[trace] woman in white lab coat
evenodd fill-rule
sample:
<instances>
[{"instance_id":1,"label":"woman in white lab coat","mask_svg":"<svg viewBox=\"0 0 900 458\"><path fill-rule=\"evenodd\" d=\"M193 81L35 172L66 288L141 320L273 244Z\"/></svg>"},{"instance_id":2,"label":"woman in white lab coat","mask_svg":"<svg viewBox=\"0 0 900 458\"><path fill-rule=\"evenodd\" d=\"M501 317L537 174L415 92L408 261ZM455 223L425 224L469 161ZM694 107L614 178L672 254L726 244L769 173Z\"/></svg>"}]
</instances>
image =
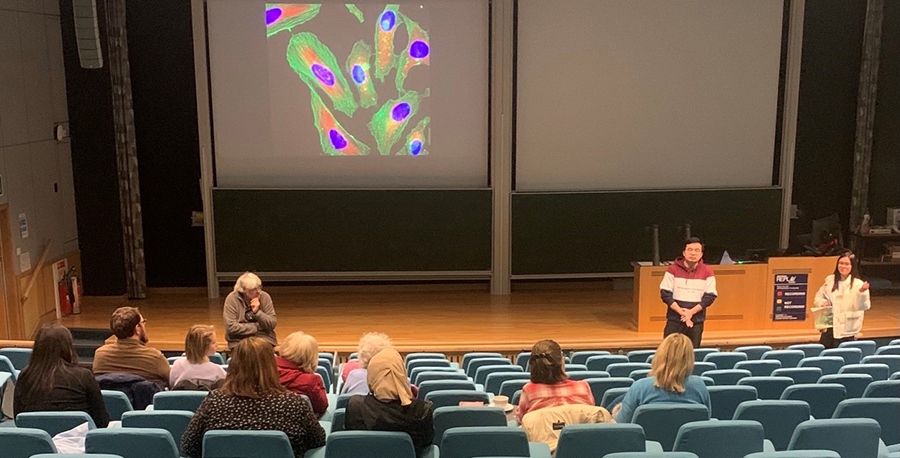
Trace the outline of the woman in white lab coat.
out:
<instances>
[{"instance_id":1,"label":"woman in white lab coat","mask_svg":"<svg viewBox=\"0 0 900 458\"><path fill-rule=\"evenodd\" d=\"M832 327L823 328L819 330L821 332L820 341L826 348L834 348L843 342L855 340L862 327L864 311L871 308L869 288L869 283L859 278L857 263L855 256L852 252L847 251L839 256L834 273L826 278L824 283L815 296L814 303L816 307L832 307L833 319Z\"/></svg>"}]
</instances>

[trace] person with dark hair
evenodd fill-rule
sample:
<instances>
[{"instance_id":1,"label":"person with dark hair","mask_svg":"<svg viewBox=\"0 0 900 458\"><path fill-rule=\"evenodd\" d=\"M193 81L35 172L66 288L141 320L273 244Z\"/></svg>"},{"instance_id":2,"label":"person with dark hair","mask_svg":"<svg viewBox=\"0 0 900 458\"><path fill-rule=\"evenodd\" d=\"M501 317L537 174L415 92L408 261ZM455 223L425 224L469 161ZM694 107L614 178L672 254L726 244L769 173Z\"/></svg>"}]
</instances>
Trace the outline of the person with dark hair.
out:
<instances>
[{"instance_id":1,"label":"person with dark hair","mask_svg":"<svg viewBox=\"0 0 900 458\"><path fill-rule=\"evenodd\" d=\"M325 445L325 432L309 404L301 396L291 392L281 385L272 346L268 341L260 337L249 337L241 340L234 348L223 388L211 392L201 404L182 436L182 455L193 458L201 458L203 437L206 432L212 430L274 430L283 431L290 441L295 457L302 458L307 450Z\"/></svg>"},{"instance_id":2,"label":"person with dark hair","mask_svg":"<svg viewBox=\"0 0 900 458\"><path fill-rule=\"evenodd\" d=\"M707 309L717 297L715 276L711 268L703 262L704 244L699 238L694 237L685 241L683 256L676 259L668 268L660 285L662 301L668 306L664 336L676 333L684 334L690 338L694 347L700 347Z\"/></svg>"},{"instance_id":3,"label":"person with dark hair","mask_svg":"<svg viewBox=\"0 0 900 458\"><path fill-rule=\"evenodd\" d=\"M170 367L167 360L159 350L147 346L146 322L137 307L123 306L114 311L110 320L110 327L117 339L116 343L104 345L96 350L93 365L93 371L96 376L112 373L121 373L137 375L162 387L168 386L170 375Z\"/></svg>"},{"instance_id":4,"label":"person with dark hair","mask_svg":"<svg viewBox=\"0 0 900 458\"><path fill-rule=\"evenodd\" d=\"M516 416L520 423L525 415L531 411L547 407L575 404L596 405L590 387L586 381L576 381L570 380L565 372L564 365L565 361L560 345L552 340L541 340L534 344L531 351L531 357L529 365L530 375L530 382L524 385L516 411Z\"/></svg>"},{"instance_id":5,"label":"person with dark hair","mask_svg":"<svg viewBox=\"0 0 900 458\"><path fill-rule=\"evenodd\" d=\"M28 366L20 373L14 396L14 415L24 412L59 411L82 411L89 414L97 427L106 427L109 422L109 416L98 384L90 370L78 366L70 330L58 324L46 324L39 330L34 342L33 350Z\"/></svg>"},{"instance_id":6,"label":"person with dark hair","mask_svg":"<svg viewBox=\"0 0 900 458\"><path fill-rule=\"evenodd\" d=\"M848 251L839 255L833 275L829 275L815 296L814 303L815 307L830 307L832 316L832 326L820 329L820 342L827 348L834 348L843 342L855 340L862 327L864 312L871 307L869 287L869 283L860 279L855 255Z\"/></svg>"}]
</instances>

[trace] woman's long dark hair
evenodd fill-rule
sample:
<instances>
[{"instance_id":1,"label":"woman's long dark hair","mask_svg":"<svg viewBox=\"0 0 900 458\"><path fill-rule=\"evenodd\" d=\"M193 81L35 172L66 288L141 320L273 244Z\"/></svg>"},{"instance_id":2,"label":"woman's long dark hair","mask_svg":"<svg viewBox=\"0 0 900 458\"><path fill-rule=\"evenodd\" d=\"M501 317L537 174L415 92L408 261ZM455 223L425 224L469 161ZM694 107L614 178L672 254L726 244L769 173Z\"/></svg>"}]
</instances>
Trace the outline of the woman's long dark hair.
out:
<instances>
[{"instance_id":1,"label":"woman's long dark hair","mask_svg":"<svg viewBox=\"0 0 900 458\"><path fill-rule=\"evenodd\" d=\"M46 324L38 332L34 342L33 351L28 365L22 372L19 378L17 389L26 390L22 394L26 397L47 393L54 387L57 377L60 373L77 364L77 358L74 348L71 333L66 327L58 324Z\"/></svg>"},{"instance_id":2,"label":"woman's long dark hair","mask_svg":"<svg viewBox=\"0 0 900 458\"><path fill-rule=\"evenodd\" d=\"M838 256L834 272L834 282L832 291L836 291L838 288L841 281L841 275L839 271L838 266L842 258L848 258L851 264L851 270L849 275L850 281L850 285L852 286L854 280L859 277L858 264L855 255L850 251L845 251Z\"/></svg>"}]
</instances>

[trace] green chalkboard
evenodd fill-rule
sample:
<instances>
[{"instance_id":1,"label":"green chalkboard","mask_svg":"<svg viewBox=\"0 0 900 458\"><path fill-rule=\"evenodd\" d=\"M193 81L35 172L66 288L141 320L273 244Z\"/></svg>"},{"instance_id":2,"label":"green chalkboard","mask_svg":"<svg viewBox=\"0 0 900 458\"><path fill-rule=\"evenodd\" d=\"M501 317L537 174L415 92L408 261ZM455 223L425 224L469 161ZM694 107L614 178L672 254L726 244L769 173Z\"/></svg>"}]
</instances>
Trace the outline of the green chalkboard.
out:
<instances>
[{"instance_id":1,"label":"green chalkboard","mask_svg":"<svg viewBox=\"0 0 900 458\"><path fill-rule=\"evenodd\" d=\"M217 272L224 272L336 272L381 271L415 272L428 271L489 271L491 267L491 224L492 194L490 190L274 190L214 189L213 193Z\"/></svg>"},{"instance_id":2,"label":"green chalkboard","mask_svg":"<svg viewBox=\"0 0 900 458\"><path fill-rule=\"evenodd\" d=\"M681 253L684 232L678 228L686 223L691 225L692 235L701 237L708 246L726 248L730 253L742 255L749 249L762 248L773 250L778 247L782 192L780 188L671 191L514 194L512 198L512 274L520 275L631 272L631 261L652 259L652 243L648 226L659 223L662 259L670 259Z\"/></svg>"}]
</instances>

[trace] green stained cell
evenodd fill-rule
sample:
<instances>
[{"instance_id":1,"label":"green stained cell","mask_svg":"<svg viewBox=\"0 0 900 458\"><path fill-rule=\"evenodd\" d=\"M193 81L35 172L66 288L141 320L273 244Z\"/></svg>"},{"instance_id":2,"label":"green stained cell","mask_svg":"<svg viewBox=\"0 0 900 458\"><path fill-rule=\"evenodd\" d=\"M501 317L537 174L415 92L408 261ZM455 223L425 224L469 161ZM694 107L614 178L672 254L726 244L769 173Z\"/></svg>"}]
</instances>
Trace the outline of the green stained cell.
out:
<instances>
[{"instance_id":1,"label":"green stained cell","mask_svg":"<svg viewBox=\"0 0 900 458\"><path fill-rule=\"evenodd\" d=\"M345 4L345 5L349 12L355 16L358 20L360 24L364 22L364 17L362 11L354 4Z\"/></svg>"},{"instance_id":2,"label":"green stained cell","mask_svg":"<svg viewBox=\"0 0 900 458\"><path fill-rule=\"evenodd\" d=\"M423 156L429 154L426 148L430 143L430 117L426 117L420 120L407 136L405 144L401 145L400 150L394 155L402 155Z\"/></svg>"},{"instance_id":3,"label":"green stained cell","mask_svg":"<svg viewBox=\"0 0 900 458\"><path fill-rule=\"evenodd\" d=\"M396 64L396 57L394 54L394 36L400 22L399 4L388 4L375 21L375 75L379 80L383 82L385 77Z\"/></svg>"},{"instance_id":4,"label":"green stained cell","mask_svg":"<svg viewBox=\"0 0 900 458\"><path fill-rule=\"evenodd\" d=\"M321 8L321 4L266 4L266 16L267 38L279 32L285 30L289 31L294 27L310 20L317 16Z\"/></svg>"},{"instance_id":5,"label":"green stained cell","mask_svg":"<svg viewBox=\"0 0 900 458\"><path fill-rule=\"evenodd\" d=\"M421 99L429 96L431 91L426 90L422 95L415 91L408 91L399 98L385 103L373 116L368 125L369 130L376 140L380 155L389 155L392 148L402 136L403 131L410 120L418 111Z\"/></svg>"},{"instance_id":6,"label":"green stained cell","mask_svg":"<svg viewBox=\"0 0 900 458\"><path fill-rule=\"evenodd\" d=\"M404 91L404 82L412 68L419 65L430 65L430 42L428 34L419 24L405 15L401 14L400 15L407 29L409 39L406 48L395 56L396 68L395 82L398 93L402 94Z\"/></svg>"},{"instance_id":7,"label":"green stained cell","mask_svg":"<svg viewBox=\"0 0 900 458\"><path fill-rule=\"evenodd\" d=\"M315 34L303 32L293 36L288 44L286 56L288 63L298 75L310 88L314 93L317 88L326 94L331 100L335 109L344 113L351 117L358 107L354 95L342 73L336 58L329 48L322 43Z\"/></svg>"},{"instance_id":8,"label":"green stained cell","mask_svg":"<svg viewBox=\"0 0 900 458\"><path fill-rule=\"evenodd\" d=\"M352 82L356 88L359 95L360 105L364 108L368 108L377 104L377 94L373 83L370 64L372 56L372 48L362 40L355 43L346 62L345 69L351 76Z\"/></svg>"},{"instance_id":9,"label":"green stained cell","mask_svg":"<svg viewBox=\"0 0 900 458\"><path fill-rule=\"evenodd\" d=\"M315 91L311 91L311 106L316 127L320 137L320 142L323 155L334 156L354 156L367 155L369 152L369 147L359 141L354 137L336 120L333 114L323 102L319 95Z\"/></svg>"}]
</instances>

